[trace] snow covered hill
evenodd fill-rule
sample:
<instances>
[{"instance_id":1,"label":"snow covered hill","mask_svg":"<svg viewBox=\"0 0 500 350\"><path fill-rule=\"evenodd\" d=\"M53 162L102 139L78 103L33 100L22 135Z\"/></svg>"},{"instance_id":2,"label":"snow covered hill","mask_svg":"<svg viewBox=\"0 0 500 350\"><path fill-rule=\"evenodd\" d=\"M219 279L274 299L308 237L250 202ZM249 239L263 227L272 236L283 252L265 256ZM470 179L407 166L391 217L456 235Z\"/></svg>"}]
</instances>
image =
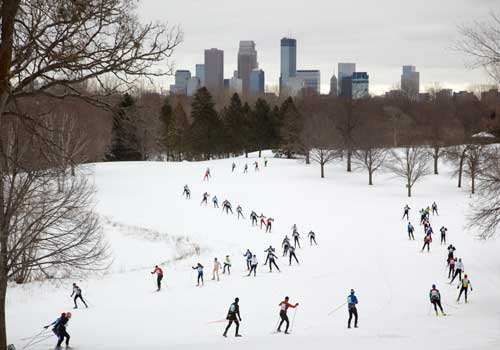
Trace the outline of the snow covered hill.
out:
<instances>
[{"instance_id":1,"label":"snow covered hill","mask_svg":"<svg viewBox=\"0 0 500 350\"><path fill-rule=\"evenodd\" d=\"M447 173L429 176L414 187L414 197L408 200L403 183L389 174L376 174L374 187L368 186L366 173L346 173L342 164L327 166L326 179L320 179L318 166L269 157L269 165L255 173L252 164L257 158L242 158L194 163L104 163L95 165L93 177L97 187L97 211L102 216L106 234L113 253L113 264L106 275L78 281L68 280L60 284L38 283L8 289L8 339L20 350L28 341L23 338L34 335L64 311L74 312L67 331L71 334L71 345L79 349L253 349L257 348L316 349L500 349L500 241L479 241L463 228L470 198L467 191L458 189ZM448 241L457 247L456 256L461 257L474 289L467 304L457 304L457 283L447 284L446 247L439 244L437 232L430 253L422 253L423 229L418 224L418 209L437 201L441 215L430 217L435 233L443 225L448 227ZM280 302L288 294L292 303L299 302L291 335L275 334ZM285 234L290 235L294 223L302 236L302 249L296 249L300 264L288 266L288 261L281 257L281 242ZM227 339L222 337L227 309L236 296L240 298L242 338L234 338L234 325ZM247 221L209 206L199 206L204 191L222 200L228 198L234 207L241 204ZM328 316L329 312L345 302L351 287L358 295L359 329L347 329L347 306ZM434 282L441 291L444 309L451 317L436 317L430 310L428 292ZM231 275L221 275L220 282L210 280L214 256L222 260L229 254L233 262ZM275 218L272 234L253 227L248 219L251 210ZM72 310L71 282L78 282L90 304L89 309ZM281 273L271 272L264 266L265 250L269 245L277 246ZM248 277L243 255L248 247L260 260L257 277ZM406 203L411 207L410 218L416 229L416 241L408 241L402 209ZM165 273L162 292L155 293L155 277L149 273L160 263ZM196 273L192 268L198 261L205 266L205 287L196 287ZM49 349L55 345L55 337L50 337L26 349ZM309 246L306 236L310 229L316 231L318 246ZM184 199L181 192L185 183L191 187L191 200ZM213 177L207 182L201 181L208 166ZM242 174L245 162L250 166L248 174ZM233 160L238 166L231 174Z\"/></svg>"}]
</instances>

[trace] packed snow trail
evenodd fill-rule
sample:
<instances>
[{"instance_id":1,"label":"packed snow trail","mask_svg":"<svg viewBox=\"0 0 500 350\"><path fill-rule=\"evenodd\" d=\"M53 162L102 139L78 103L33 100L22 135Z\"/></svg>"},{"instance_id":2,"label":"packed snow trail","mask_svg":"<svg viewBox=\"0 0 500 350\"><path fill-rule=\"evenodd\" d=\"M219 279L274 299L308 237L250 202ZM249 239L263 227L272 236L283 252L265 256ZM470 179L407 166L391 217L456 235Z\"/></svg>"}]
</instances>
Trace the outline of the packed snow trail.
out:
<instances>
[{"instance_id":1,"label":"packed snow trail","mask_svg":"<svg viewBox=\"0 0 500 350\"><path fill-rule=\"evenodd\" d=\"M499 241L481 242L462 230L469 199L467 191L458 189L448 175L430 176L415 186L413 198L407 199L404 185L389 174L376 174L374 187L366 186L366 173L346 173L342 164L326 167L327 179L320 179L317 165L308 166L297 160L274 159L268 156L269 164L258 172L253 171L253 157L194 163L168 163L152 162L96 164L94 178L97 188L97 212L117 225L104 225L115 259L108 275L80 280L67 279L56 285L38 282L9 288L7 312L9 342L20 348L27 342L20 339L37 333L63 311L74 312L68 328L72 346L79 349L190 349L201 346L205 349L246 349L278 347L301 350L305 347L365 349L498 349L500 345ZM439 206L440 216L430 218L435 232L443 225L448 227L447 241L458 247L455 256L462 258L474 288L467 304L456 304L457 284L447 285L446 246L439 244L439 233L435 233L430 252L420 253L424 235L419 222L418 209L431 205L434 200ZM279 315L278 303L287 295L299 305L292 335L273 334ZM301 264L288 266L288 260L281 257L281 242L286 233L290 238L292 224L296 224L303 240L297 254ZM233 208L242 205L247 220L237 220L237 215L227 215L220 210L198 205L204 192L231 201ZM229 306L236 296L240 298L241 338L234 338L234 328L228 331L228 339L221 337L227 323L214 321L224 320ZM352 287L359 299L359 329L347 329L347 305L329 316L329 312L345 302ZM429 312L428 293L433 283L441 291L443 307L452 317L437 317ZM220 282L210 280L214 256L222 260L227 254L232 258L231 276L221 274ZM249 213L253 210L275 219L272 234L251 226ZM89 309L72 310L71 285L77 281L89 303ZM260 260L257 277L242 278L248 273L243 255L248 247ZM275 247L281 272L268 273L264 251L271 244ZM415 241L408 241L405 221L401 219L404 204L411 206L410 218L415 227ZM166 262L161 292L156 293L156 277L150 274L155 264ZM205 265L205 287L196 287L196 273L191 269L198 261ZM56 344L53 336L29 349L48 349ZM158 240L146 238L152 234L134 234L129 227L160 233ZM310 247L306 235L312 229L320 246ZM185 183L191 188L191 199L187 200L181 195ZM193 245L201 248L201 256L190 256ZM211 171L210 181L202 181L207 166ZM244 163L250 164L248 173L242 174ZM233 160L238 167L231 173Z\"/></svg>"}]
</instances>

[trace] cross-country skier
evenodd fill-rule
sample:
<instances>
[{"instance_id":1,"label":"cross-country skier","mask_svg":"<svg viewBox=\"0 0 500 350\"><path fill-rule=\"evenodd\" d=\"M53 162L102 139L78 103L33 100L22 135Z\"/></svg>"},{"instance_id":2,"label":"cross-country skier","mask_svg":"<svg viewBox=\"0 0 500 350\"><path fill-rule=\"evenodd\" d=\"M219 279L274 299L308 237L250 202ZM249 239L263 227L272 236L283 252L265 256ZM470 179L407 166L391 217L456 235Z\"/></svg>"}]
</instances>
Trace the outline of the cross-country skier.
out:
<instances>
[{"instance_id":1,"label":"cross-country skier","mask_svg":"<svg viewBox=\"0 0 500 350\"><path fill-rule=\"evenodd\" d=\"M431 210L430 206L426 206L428 207L425 209L426 218L428 219L430 218L430 214Z\"/></svg>"},{"instance_id":2,"label":"cross-country skier","mask_svg":"<svg viewBox=\"0 0 500 350\"><path fill-rule=\"evenodd\" d=\"M212 200L214 207L215 208L219 208L218 201L218 199L216 195L214 195L212 199Z\"/></svg>"},{"instance_id":3,"label":"cross-country skier","mask_svg":"<svg viewBox=\"0 0 500 350\"><path fill-rule=\"evenodd\" d=\"M430 233L427 233L424 239L424 244L421 251L423 252L426 246L427 246L428 253L430 249L430 244L432 241L432 237Z\"/></svg>"},{"instance_id":4,"label":"cross-country skier","mask_svg":"<svg viewBox=\"0 0 500 350\"><path fill-rule=\"evenodd\" d=\"M356 306L358 304L358 300L353 289L351 289L350 294L347 298L347 302L349 315L348 324L348 328L351 328L351 322L353 315L355 319L354 322L354 327L358 329L358 314Z\"/></svg>"},{"instance_id":5,"label":"cross-country skier","mask_svg":"<svg viewBox=\"0 0 500 350\"><path fill-rule=\"evenodd\" d=\"M157 276L157 291L160 291L161 289L161 282L163 278L163 270L157 265L155 265L155 268L153 272L150 273L152 274L156 274Z\"/></svg>"},{"instance_id":6,"label":"cross-country skier","mask_svg":"<svg viewBox=\"0 0 500 350\"><path fill-rule=\"evenodd\" d=\"M441 311L442 315L444 316L446 315L444 311L443 310L441 303L441 296L439 291L436 287L434 283L429 293L430 302L434 307L436 316L438 316L438 312L437 308L438 306Z\"/></svg>"},{"instance_id":7,"label":"cross-country skier","mask_svg":"<svg viewBox=\"0 0 500 350\"><path fill-rule=\"evenodd\" d=\"M233 213L231 203L226 199L225 201L224 199L222 211L223 210L224 212L225 210L228 215L230 210L232 215Z\"/></svg>"},{"instance_id":8,"label":"cross-country skier","mask_svg":"<svg viewBox=\"0 0 500 350\"><path fill-rule=\"evenodd\" d=\"M206 191L203 195L202 201L201 201L200 205L202 205L204 203L206 206L208 203L209 194Z\"/></svg>"},{"instance_id":9,"label":"cross-country skier","mask_svg":"<svg viewBox=\"0 0 500 350\"><path fill-rule=\"evenodd\" d=\"M317 243L315 239L315 234L312 230L308 233L309 241L310 239L310 245L312 246L313 241L316 246L317 244Z\"/></svg>"},{"instance_id":10,"label":"cross-country skier","mask_svg":"<svg viewBox=\"0 0 500 350\"><path fill-rule=\"evenodd\" d=\"M426 219L426 213L424 209L422 208L420 211L420 225L422 225Z\"/></svg>"},{"instance_id":11,"label":"cross-country skier","mask_svg":"<svg viewBox=\"0 0 500 350\"><path fill-rule=\"evenodd\" d=\"M217 258L214 258L213 273L212 281L213 279L214 281L217 277L217 281L220 281L219 276L219 271L221 267L221 263L219 262Z\"/></svg>"},{"instance_id":12,"label":"cross-country skier","mask_svg":"<svg viewBox=\"0 0 500 350\"><path fill-rule=\"evenodd\" d=\"M86 308L88 308L88 306L82 296L82 291L80 287L75 284L77 283L73 283L72 287L74 288L70 297L73 297L74 295L74 309L76 309L78 308L76 300L79 299L82 301Z\"/></svg>"},{"instance_id":13,"label":"cross-country skier","mask_svg":"<svg viewBox=\"0 0 500 350\"><path fill-rule=\"evenodd\" d=\"M66 330L66 326L69 320L73 315L69 312L65 313L62 313L60 317L50 324L43 327L46 329L53 325L52 332L57 336L58 340L55 350L62 350L61 345L65 338L66 340L66 349L70 349L69 345L70 337Z\"/></svg>"},{"instance_id":14,"label":"cross-country skier","mask_svg":"<svg viewBox=\"0 0 500 350\"><path fill-rule=\"evenodd\" d=\"M454 257L454 253L456 249L452 244L450 244L447 249L448 251L448 264L451 258L452 260Z\"/></svg>"},{"instance_id":15,"label":"cross-country skier","mask_svg":"<svg viewBox=\"0 0 500 350\"><path fill-rule=\"evenodd\" d=\"M454 275L455 271L455 266L457 261L456 258L449 258L448 261L449 271L448 276L449 280Z\"/></svg>"},{"instance_id":16,"label":"cross-country skier","mask_svg":"<svg viewBox=\"0 0 500 350\"><path fill-rule=\"evenodd\" d=\"M294 258L298 265L299 264L300 264L295 254L295 247L290 245L288 249L289 249L289 253L288 251L289 257L289 263L290 267L292 263L292 257Z\"/></svg>"},{"instance_id":17,"label":"cross-country skier","mask_svg":"<svg viewBox=\"0 0 500 350\"><path fill-rule=\"evenodd\" d=\"M457 276L459 276L459 280L462 281L462 272L464 272L464 265L461 258L459 258L457 262L455 264L455 272L451 281L450 282L451 285Z\"/></svg>"},{"instance_id":18,"label":"cross-country skier","mask_svg":"<svg viewBox=\"0 0 500 350\"><path fill-rule=\"evenodd\" d=\"M432 214L435 215L435 214L439 216L438 211L438 207L436 203L437 202L433 202L432 207Z\"/></svg>"},{"instance_id":19,"label":"cross-country skier","mask_svg":"<svg viewBox=\"0 0 500 350\"><path fill-rule=\"evenodd\" d=\"M267 217L266 228L266 234L267 232L271 233L272 226L272 222L274 222L274 219L270 217L268 219Z\"/></svg>"},{"instance_id":20,"label":"cross-country skier","mask_svg":"<svg viewBox=\"0 0 500 350\"><path fill-rule=\"evenodd\" d=\"M229 255L226 255L224 262L223 270L223 274L225 274L227 267L228 273L229 276L230 274L230 267L232 266L231 262L230 257Z\"/></svg>"},{"instance_id":21,"label":"cross-country skier","mask_svg":"<svg viewBox=\"0 0 500 350\"><path fill-rule=\"evenodd\" d=\"M264 166L267 167L268 162L267 158L264 158Z\"/></svg>"},{"instance_id":22,"label":"cross-country skier","mask_svg":"<svg viewBox=\"0 0 500 350\"><path fill-rule=\"evenodd\" d=\"M242 320L240 315L239 306L239 298L235 298L235 302L231 304L226 318L229 322L223 334L224 337L227 337L227 333L233 322L234 322L236 326L235 337L242 337L239 333L239 323Z\"/></svg>"},{"instance_id":23,"label":"cross-country skier","mask_svg":"<svg viewBox=\"0 0 500 350\"><path fill-rule=\"evenodd\" d=\"M237 207L237 209L236 207L238 217L237 218L239 219L240 215L244 220L245 218L242 212L242 208L239 204Z\"/></svg>"},{"instance_id":24,"label":"cross-country skier","mask_svg":"<svg viewBox=\"0 0 500 350\"><path fill-rule=\"evenodd\" d=\"M299 304L298 302L294 305L293 305L289 303L289 298L287 295L284 300L279 304L280 310L279 317L280 315L281 321L278 327L277 332L281 332L281 327L284 322L286 322L285 334L290 334L288 333L289 325L289 320L287 314L288 307L289 308L296 308Z\"/></svg>"},{"instance_id":25,"label":"cross-country skier","mask_svg":"<svg viewBox=\"0 0 500 350\"><path fill-rule=\"evenodd\" d=\"M273 248L270 244L269 248L268 248L263 252L268 253L270 252L273 253L275 252L275 248ZM269 258L269 256L267 256L265 261L264 266L267 265Z\"/></svg>"},{"instance_id":26,"label":"cross-country skier","mask_svg":"<svg viewBox=\"0 0 500 350\"><path fill-rule=\"evenodd\" d=\"M254 164L254 169L255 171L259 171L259 166L257 161L255 161Z\"/></svg>"},{"instance_id":27,"label":"cross-country skier","mask_svg":"<svg viewBox=\"0 0 500 350\"><path fill-rule=\"evenodd\" d=\"M259 215L260 221L260 229L262 229L263 224L265 227L266 223L266 220L265 222L266 217L265 217L262 212L260 216Z\"/></svg>"},{"instance_id":28,"label":"cross-country skier","mask_svg":"<svg viewBox=\"0 0 500 350\"><path fill-rule=\"evenodd\" d=\"M283 252L283 256L286 256L288 253L289 248L291 244L290 243L289 239L286 235L282 243Z\"/></svg>"},{"instance_id":29,"label":"cross-country skier","mask_svg":"<svg viewBox=\"0 0 500 350\"><path fill-rule=\"evenodd\" d=\"M187 184L184 186L183 195L187 198L185 199L190 199L190 190Z\"/></svg>"},{"instance_id":30,"label":"cross-country skier","mask_svg":"<svg viewBox=\"0 0 500 350\"><path fill-rule=\"evenodd\" d=\"M256 275L256 271L258 263L258 261L256 255L253 255L250 263L251 265L251 267L248 276L250 276L253 270L254 274L254 278Z\"/></svg>"},{"instance_id":31,"label":"cross-country skier","mask_svg":"<svg viewBox=\"0 0 500 350\"><path fill-rule=\"evenodd\" d=\"M251 262L253 255L248 248L246 252L243 256L246 257L247 270L250 271L251 267Z\"/></svg>"},{"instance_id":32,"label":"cross-country skier","mask_svg":"<svg viewBox=\"0 0 500 350\"><path fill-rule=\"evenodd\" d=\"M203 181L206 181L204 180L208 181L209 179L210 178L211 178L210 170L208 167L207 169L204 176Z\"/></svg>"},{"instance_id":33,"label":"cross-country skier","mask_svg":"<svg viewBox=\"0 0 500 350\"><path fill-rule=\"evenodd\" d=\"M404 208L404 213L402 219L406 218L405 217L405 215L408 221L409 219L409 213L410 207L406 204Z\"/></svg>"},{"instance_id":34,"label":"cross-country skier","mask_svg":"<svg viewBox=\"0 0 500 350\"><path fill-rule=\"evenodd\" d=\"M299 248L301 248L299 240L300 238L300 234L295 230L292 235L292 236L294 240L294 247L296 248L298 244Z\"/></svg>"},{"instance_id":35,"label":"cross-country skier","mask_svg":"<svg viewBox=\"0 0 500 350\"><path fill-rule=\"evenodd\" d=\"M297 225L295 224L291 227L292 233L292 234L297 231Z\"/></svg>"},{"instance_id":36,"label":"cross-country skier","mask_svg":"<svg viewBox=\"0 0 500 350\"><path fill-rule=\"evenodd\" d=\"M236 167L236 165L233 161L232 166L232 171L233 173Z\"/></svg>"},{"instance_id":37,"label":"cross-country skier","mask_svg":"<svg viewBox=\"0 0 500 350\"><path fill-rule=\"evenodd\" d=\"M272 266L273 264L280 273L280 270L275 261L276 260L279 258L274 254L274 248L272 251L268 251L266 259L266 261L269 260L269 265L270 271L268 272L272 272Z\"/></svg>"},{"instance_id":38,"label":"cross-country skier","mask_svg":"<svg viewBox=\"0 0 500 350\"><path fill-rule=\"evenodd\" d=\"M463 292L465 295L465 303L469 302L468 301L467 298L468 288L470 287L471 292L473 290L472 287L472 286L468 277L466 273L464 276L464 279L462 280L461 281L457 287L458 290L460 287L460 291L457 300L458 303Z\"/></svg>"},{"instance_id":39,"label":"cross-country skier","mask_svg":"<svg viewBox=\"0 0 500 350\"><path fill-rule=\"evenodd\" d=\"M440 228L441 238L440 244L446 244L446 238L447 228L443 226Z\"/></svg>"},{"instance_id":40,"label":"cross-country skier","mask_svg":"<svg viewBox=\"0 0 500 350\"><path fill-rule=\"evenodd\" d=\"M430 224L428 224L425 228L425 232L426 236L428 234L432 234L434 233L432 228Z\"/></svg>"},{"instance_id":41,"label":"cross-country skier","mask_svg":"<svg viewBox=\"0 0 500 350\"><path fill-rule=\"evenodd\" d=\"M251 220L252 224L252 226L256 226L258 225L257 223L257 219L258 217L255 211L252 211L250 215Z\"/></svg>"},{"instance_id":42,"label":"cross-country skier","mask_svg":"<svg viewBox=\"0 0 500 350\"><path fill-rule=\"evenodd\" d=\"M200 280L203 287L204 283L203 274L203 270L204 266L199 263L197 263L197 265L192 267L192 269L197 270L198 273L197 278L197 286L200 286Z\"/></svg>"},{"instance_id":43,"label":"cross-country skier","mask_svg":"<svg viewBox=\"0 0 500 350\"><path fill-rule=\"evenodd\" d=\"M414 240L414 226L410 223L412 222L408 222L408 224L407 228L409 240Z\"/></svg>"},{"instance_id":44,"label":"cross-country skier","mask_svg":"<svg viewBox=\"0 0 500 350\"><path fill-rule=\"evenodd\" d=\"M245 164L243 173L247 173L248 171L248 164Z\"/></svg>"}]
</instances>

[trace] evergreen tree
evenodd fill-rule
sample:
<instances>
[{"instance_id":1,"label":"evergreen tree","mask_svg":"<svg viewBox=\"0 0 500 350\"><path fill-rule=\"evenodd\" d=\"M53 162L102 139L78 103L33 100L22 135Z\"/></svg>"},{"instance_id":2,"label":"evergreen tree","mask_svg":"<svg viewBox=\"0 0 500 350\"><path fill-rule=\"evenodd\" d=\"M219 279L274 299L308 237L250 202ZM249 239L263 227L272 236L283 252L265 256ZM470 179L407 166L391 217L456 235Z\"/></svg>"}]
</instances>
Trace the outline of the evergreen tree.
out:
<instances>
[{"instance_id":1,"label":"evergreen tree","mask_svg":"<svg viewBox=\"0 0 500 350\"><path fill-rule=\"evenodd\" d=\"M224 135L224 141L225 149L229 154L239 155L245 149L245 118L242 104L239 96L236 92L231 98L228 108L225 108L223 113Z\"/></svg>"},{"instance_id":2,"label":"evergreen tree","mask_svg":"<svg viewBox=\"0 0 500 350\"><path fill-rule=\"evenodd\" d=\"M266 100L258 98L255 104L255 108L251 114L252 115L250 123L250 133L252 136L253 143L256 149L259 150L259 157L261 157L261 152L263 149L267 149L271 147L276 136L275 127L275 121L274 121L270 106Z\"/></svg>"},{"instance_id":3,"label":"evergreen tree","mask_svg":"<svg viewBox=\"0 0 500 350\"><path fill-rule=\"evenodd\" d=\"M243 121L242 126L243 132L243 148L245 153L245 157L248 158L248 154L254 147L253 137L252 132L252 115L253 111L247 101L242 108Z\"/></svg>"},{"instance_id":4,"label":"evergreen tree","mask_svg":"<svg viewBox=\"0 0 500 350\"><path fill-rule=\"evenodd\" d=\"M175 160L180 161L185 157L186 148L189 129L189 121L186 113L180 100L176 105L173 111L171 119L170 126L168 130L168 148L172 154L172 156Z\"/></svg>"},{"instance_id":5,"label":"evergreen tree","mask_svg":"<svg viewBox=\"0 0 500 350\"><path fill-rule=\"evenodd\" d=\"M137 133L137 127L135 123L136 111L134 98L127 93L123 95L123 100L119 103L117 112L113 116L112 139L110 153L107 158L110 160L119 161L133 161L142 160L142 155L140 151L139 141Z\"/></svg>"},{"instance_id":6,"label":"evergreen tree","mask_svg":"<svg viewBox=\"0 0 500 350\"><path fill-rule=\"evenodd\" d=\"M221 148L218 138L221 134L221 124L216 111L210 94L207 88L203 87L196 92L191 105L192 109L191 114L192 123L189 134L189 143L190 149L195 157L199 157L203 159L208 159Z\"/></svg>"},{"instance_id":7,"label":"evergreen tree","mask_svg":"<svg viewBox=\"0 0 500 350\"><path fill-rule=\"evenodd\" d=\"M170 143L169 138L170 128L173 118L172 113L172 107L170 103L170 100L167 96L164 100L160 110L159 118L160 122L159 138L160 144L160 149L166 152L167 158L168 161L170 150L169 145Z\"/></svg>"},{"instance_id":8,"label":"evergreen tree","mask_svg":"<svg viewBox=\"0 0 500 350\"><path fill-rule=\"evenodd\" d=\"M279 114L280 128L279 132L280 134L280 141L281 147L287 158L291 158L294 153L300 152L301 148L301 136L303 128L303 120L301 115L296 107L292 98L288 97L281 105Z\"/></svg>"}]
</instances>

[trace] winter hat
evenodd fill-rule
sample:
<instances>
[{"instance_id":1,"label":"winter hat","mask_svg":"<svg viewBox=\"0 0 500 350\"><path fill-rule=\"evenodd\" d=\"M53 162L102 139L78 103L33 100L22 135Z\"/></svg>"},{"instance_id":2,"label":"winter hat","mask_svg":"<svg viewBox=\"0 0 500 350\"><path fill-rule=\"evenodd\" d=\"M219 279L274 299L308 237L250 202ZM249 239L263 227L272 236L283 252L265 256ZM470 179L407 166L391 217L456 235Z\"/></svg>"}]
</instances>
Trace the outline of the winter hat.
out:
<instances>
[{"instance_id":1,"label":"winter hat","mask_svg":"<svg viewBox=\"0 0 500 350\"><path fill-rule=\"evenodd\" d=\"M436 288L436 285L434 284L433 283L432 288Z\"/></svg>"},{"instance_id":2,"label":"winter hat","mask_svg":"<svg viewBox=\"0 0 500 350\"><path fill-rule=\"evenodd\" d=\"M352 288L350 292L352 294L354 294L355 292Z\"/></svg>"}]
</instances>

